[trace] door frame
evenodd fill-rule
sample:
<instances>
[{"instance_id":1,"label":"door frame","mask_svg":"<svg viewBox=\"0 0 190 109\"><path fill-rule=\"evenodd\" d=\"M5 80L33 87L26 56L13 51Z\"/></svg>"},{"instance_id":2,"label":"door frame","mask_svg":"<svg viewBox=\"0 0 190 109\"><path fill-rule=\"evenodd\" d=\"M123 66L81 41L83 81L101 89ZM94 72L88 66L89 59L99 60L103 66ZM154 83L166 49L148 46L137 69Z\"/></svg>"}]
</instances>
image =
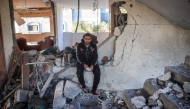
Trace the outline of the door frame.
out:
<instances>
[{"instance_id":1,"label":"door frame","mask_svg":"<svg viewBox=\"0 0 190 109\"><path fill-rule=\"evenodd\" d=\"M1 18L1 14L0 17L0 42L2 45L2 58L4 70L3 68L3 74L5 74L6 68L5 56L4 47L3 36L2 27Z\"/></svg>"}]
</instances>

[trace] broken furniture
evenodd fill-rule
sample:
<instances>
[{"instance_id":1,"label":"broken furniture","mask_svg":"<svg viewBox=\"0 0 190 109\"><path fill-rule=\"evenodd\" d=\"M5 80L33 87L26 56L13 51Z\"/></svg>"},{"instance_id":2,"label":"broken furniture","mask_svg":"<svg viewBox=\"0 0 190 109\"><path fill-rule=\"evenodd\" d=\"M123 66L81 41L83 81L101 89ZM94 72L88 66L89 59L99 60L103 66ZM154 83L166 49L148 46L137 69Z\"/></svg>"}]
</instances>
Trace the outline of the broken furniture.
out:
<instances>
[{"instance_id":1,"label":"broken furniture","mask_svg":"<svg viewBox=\"0 0 190 109\"><path fill-rule=\"evenodd\" d=\"M24 38L18 38L17 41L17 45L19 46L20 50L27 51L31 50L35 50L40 51L50 47L51 46L55 45L54 44L54 37L52 36L47 36L49 37L45 37L44 41L37 42L39 43L36 45L27 45L27 40Z\"/></svg>"}]
</instances>

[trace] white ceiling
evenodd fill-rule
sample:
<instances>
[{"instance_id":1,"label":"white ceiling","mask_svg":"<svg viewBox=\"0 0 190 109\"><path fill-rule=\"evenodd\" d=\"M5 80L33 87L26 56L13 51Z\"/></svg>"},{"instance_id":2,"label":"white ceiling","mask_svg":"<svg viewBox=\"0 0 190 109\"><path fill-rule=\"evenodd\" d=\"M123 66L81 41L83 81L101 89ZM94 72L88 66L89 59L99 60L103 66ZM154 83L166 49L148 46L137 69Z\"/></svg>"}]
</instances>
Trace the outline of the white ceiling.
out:
<instances>
[{"instance_id":1,"label":"white ceiling","mask_svg":"<svg viewBox=\"0 0 190 109\"><path fill-rule=\"evenodd\" d=\"M52 0L53 2L62 4L64 8L71 8L75 9L78 8L78 0ZM93 9L93 6L94 0L80 0L80 8L83 9ZM98 2L98 8L109 8L109 0L97 0Z\"/></svg>"}]
</instances>

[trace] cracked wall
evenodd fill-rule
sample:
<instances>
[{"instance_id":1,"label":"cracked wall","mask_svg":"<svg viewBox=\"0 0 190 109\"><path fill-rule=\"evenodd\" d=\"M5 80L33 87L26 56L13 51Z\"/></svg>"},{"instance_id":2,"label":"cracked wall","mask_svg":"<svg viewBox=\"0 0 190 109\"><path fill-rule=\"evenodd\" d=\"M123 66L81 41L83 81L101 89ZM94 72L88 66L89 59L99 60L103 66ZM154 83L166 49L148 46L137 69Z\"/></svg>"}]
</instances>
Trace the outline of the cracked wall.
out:
<instances>
[{"instance_id":1,"label":"cracked wall","mask_svg":"<svg viewBox=\"0 0 190 109\"><path fill-rule=\"evenodd\" d=\"M121 89L141 88L145 80L149 78L154 78L164 73L164 67L169 66L178 65L184 62L185 56L190 53L190 30L185 30L178 26L177 26L166 19L159 14L148 8L142 4L133 0L128 0L124 6L128 13L128 23L123 32L120 36L120 31L118 27L115 30L114 35L118 37L115 43L115 49L114 60L112 65L102 68L102 78L105 80L103 88L112 90L116 89L123 90ZM134 7L129 7L131 3ZM118 0L113 0L116 1Z\"/></svg>"}]
</instances>

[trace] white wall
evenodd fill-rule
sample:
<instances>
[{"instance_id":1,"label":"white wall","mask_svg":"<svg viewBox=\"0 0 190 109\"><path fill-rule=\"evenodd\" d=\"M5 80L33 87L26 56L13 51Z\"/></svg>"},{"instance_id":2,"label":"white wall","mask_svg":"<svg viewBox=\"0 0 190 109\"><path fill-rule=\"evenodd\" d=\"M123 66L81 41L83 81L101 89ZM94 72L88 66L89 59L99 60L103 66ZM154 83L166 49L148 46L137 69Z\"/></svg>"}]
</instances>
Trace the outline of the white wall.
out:
<instances>
[{"instance_id":1,"label":"white wall","mask_svg":"<svg viewBox=\"0 0 190 109\"><path fill-rule=\"evenodd\" d=\"M145 80L149 78L154 78L164 73L164 66L171 66L178 65L184 62L185 56L190 53L190 30L185 30L173 24L159 14L153 11L142 4L133 0L128 2L124 7L127 11L129 15L128 16L128 24L125 28L123 33L117 38L115 48L114 62L112 67L108 67L102 68L103 70L101 78L104 78L105 82L104 86L99 88L110 89L116 89L120 90L125 89L141 88ZM115 34L119 34L120 32L118 28L115 29ZM129 7L131 3L134 7ZM106 46L108 45L103 45Z\"/></svg>"},{"instance_id":2,"label":"white wall","mask_svg":"<svg viewBox=\"0 0 190 109\"><path fill-rule=\"evenodd\" d=\"M61 40L63 44L63 45L60 46L62 47L58 46L60 47L58 48L63 48L63 49L68 46L72 46L75 42L81 42L81 40L83 36L84 33L78 33L64 32L63 35L63 39ZM109 33L107 32L101 32L97 33L92 33L97 36L98 44L97 45L101 44L108 36L109 38Z\"/></svg>"},{"instance_id":3,"label":"white wall","mask_svg":"<svg viewBox=\"0 0 190 109\"><path fill-rule=\"evenodd\" d=\"M6 69L8 72L9 63L9 59L10 61L9 56L11 55L13 43L12 35L11 22L10 17L9 2L8 0L0 0L0 12L1 18L2 28L3 38L4 44L4 48L6 63Z\"/></svg>"}]
</instances>

